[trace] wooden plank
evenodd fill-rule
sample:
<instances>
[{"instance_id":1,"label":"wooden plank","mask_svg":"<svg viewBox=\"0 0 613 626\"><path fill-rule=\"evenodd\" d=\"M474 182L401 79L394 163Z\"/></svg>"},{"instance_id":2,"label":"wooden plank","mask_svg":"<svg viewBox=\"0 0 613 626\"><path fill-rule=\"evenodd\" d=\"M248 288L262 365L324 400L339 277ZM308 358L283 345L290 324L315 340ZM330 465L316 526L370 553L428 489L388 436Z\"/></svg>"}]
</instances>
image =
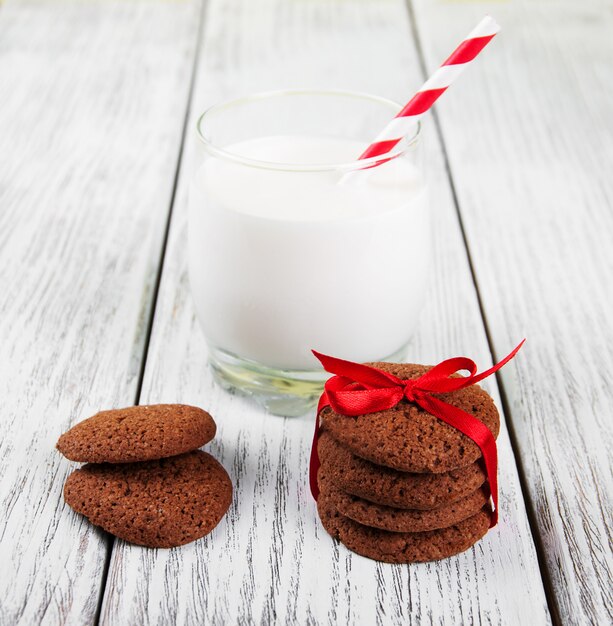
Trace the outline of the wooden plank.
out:
<instances>
[{"instance_id":1,"label":"wooden plank","mask_svg":"<svg viewBox=\"0 0 613 626\"><path fill-rule=\"evenodd\" d=\"M333 542L321 527L307 487L307 468L314 415L289 420L270 416L239 397L227 394L214 385L206 365L206 352L189 294L185 251L187 186L199 159L194 130L195 115L213 102L252 91L295 85L357 89L401 99L422 79L403 2L242 2L238 0L212 0L208 6L204 42L186 146L143 387L142 402L177 401L199 404L211 411L219 423L218 437L209 447L229 471L235 484L235 499L228 515L207 539L170 551L146 550L117 541L113 550L101 620L106 625L133 623L278 623L451 624L479 622L520 623L529 615L531 624L548 623L549 615L507 433L500 434L502 517L501 525L473 550L443 562L405 567L381 564L356 556ZM410 356L417 361L434 362L455 354L471 354L485 368L491 359L440 149L431 127L428 151L436 231L432 288ZM485 386L498 398L494 379Z\"/></svg>"},{"instance_id":2,"label":"wooden plank","mask_svg":"<svg viewBox=\"0 0 613 626\"><path fill-rule=\"evenodd\" d=\"M198 2L104 2L7 3L0 12L0 423L0 563L0 624L93 623L99 602L109 539L62 503L62 485L72 466L53 449L58 436L74 422L103 407L134 404L152 300L181 141L197 39L199 9Z\"/></svg>"},{"instance_id":3,"label":"wooden plank","mask_svg":"<svg viewBox=\"0 0 613 626\"><path fill-rule=\"evenodd\" d=\"M613 51L611 6L599 1L551 3L547 2L481 3L475 6L416 0L416 14L428 67L433 69L452 44L483 12L490 11L504 26L501 34L475 73L471 70L457 92L440 103L439 111L447 152L487 320L496 353L502 355L513 337L528 336L527 350L514 369L502 375L521 461L559 618L563 623L602 624L613 621L613 557L611 552L613 508L612 431L608 422L613 393L608 374L613 367L613 340L611 275L613 267L613 182L610 175L613 164L613 96L610 63Z\"/></svg>"}]
</instances>

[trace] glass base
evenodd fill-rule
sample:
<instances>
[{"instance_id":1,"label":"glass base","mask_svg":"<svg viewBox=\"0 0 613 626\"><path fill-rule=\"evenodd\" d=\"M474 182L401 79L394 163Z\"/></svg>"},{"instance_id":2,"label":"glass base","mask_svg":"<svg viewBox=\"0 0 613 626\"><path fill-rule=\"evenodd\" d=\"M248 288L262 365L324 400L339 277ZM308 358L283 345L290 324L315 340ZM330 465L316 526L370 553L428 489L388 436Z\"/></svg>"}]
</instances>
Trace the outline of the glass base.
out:
<instances>
[{"instance_id":1,"label":"glass base","mask_svg":"<svg viewBox=\"0 0 613 626\"><path fill-rule=\"evenodd\" d=\"M281 416L294 417L303 415L315 407L323 390L324 384L330 374L322 370L281 370L268 367L254 361L250 361L216 348L210 348L209 362L216 381L224 389L240 393L251 398L272 414ZM406 356L407 344L392 354L377 360L395 362L403 362Z\"/></svg>"}]
</instances>

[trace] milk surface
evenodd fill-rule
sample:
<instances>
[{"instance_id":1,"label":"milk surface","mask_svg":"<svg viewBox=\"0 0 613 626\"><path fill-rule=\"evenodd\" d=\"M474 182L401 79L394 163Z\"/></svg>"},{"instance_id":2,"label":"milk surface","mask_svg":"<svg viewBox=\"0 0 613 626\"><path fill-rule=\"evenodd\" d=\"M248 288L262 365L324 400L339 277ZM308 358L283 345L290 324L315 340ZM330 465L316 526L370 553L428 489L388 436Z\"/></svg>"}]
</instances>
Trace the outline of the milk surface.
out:
<instances>
[{"instance_id":1,"label":"milk surface","mask_svg":"<svg viewBox=\"0 0 613 626\"><path fill-rule=\"evenodd\" d=\"M401 348L407 342L415 326L424 295L430 249L430 228L425 185L419 172L407 159L398 159L353 176L350 181L339 185L340 174L336 171L292 172L249 166L210 156L199 170L192 185L190 200L189 253L190 280L197 311L209 345L267 366L281 369L307 370L319 367L310 349L357 361L380 360ZM254 139L225 147L226 151L249 158L277 163L304 164L353 162L367 145L347 140L293 136L276 136Z\"/></svg>"}]
</instances>

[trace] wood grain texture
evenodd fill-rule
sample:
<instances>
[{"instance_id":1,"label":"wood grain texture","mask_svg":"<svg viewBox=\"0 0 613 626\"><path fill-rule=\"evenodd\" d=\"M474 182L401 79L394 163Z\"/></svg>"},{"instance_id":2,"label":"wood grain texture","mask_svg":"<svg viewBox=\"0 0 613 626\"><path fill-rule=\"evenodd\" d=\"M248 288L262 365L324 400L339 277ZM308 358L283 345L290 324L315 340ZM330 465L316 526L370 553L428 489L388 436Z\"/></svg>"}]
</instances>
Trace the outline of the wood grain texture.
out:
<instances>
[{"instance_id":1,"label":"wood grain texture","mask_svg":"<svg viewBox=\"0 0 613 626\"><path fill-rule=\"evenodd\" d=\"M502 523L473 549L460 556L437 563L401 567L377 563L352 554L332 540L321 527L307 485L307 470L314 415L289 420L270 416L248 402L216 387L206 366L206 350L189 295L186 252L186 192L199 158L194 129L196 115L213 102L253 91L295 85L359 89L402 100L422 79L405 6L400 1L308 2L213 0L208 4L204 41L186 145L145 376L141 402L178 401L201 405L213 414L219 426L217 438L207 448L228 468L235 485L235 500L227 516L209 537L182 548L165 551L145 550L117 541L113 551L101 617L104 625L184 623L229 624L368 624L549 623L549 615L508 437L504 427L500 438ZM437 236L434 243L433 282L410 357L418 362L434 362L455 354L470 354L484 367L491 363L486 338L439 144L430 129L428 153ZM485 385L498 398L494 379Z\"/></svg>"},{"instance_id":2,"label":"wood grain texture","mask_svg":"<svg viewBox=\"0 0 613 626\"><path fill-rule=\"evenodd\" d=\"M150 309L179 152L195 49L199 7L193 2L69 2L7 3L0 11L0 425L0 563L0 625L27 624L92 623L99 603L103 570L108 549L108 538L63 504L62 485L72 465L53 449L58 436L74 422L102 408L133 404L136 395Z\"/></svg>"},{"instance_id":3,"label":"wood grain texture","mask_svg":"<svg viewBox=\"0 0 613 626\"><path fill-rule=\"evenodd\" d=\"M613 392L609 373L613 367L612 276L613 202L613 93L611 86L613 7L608 2L496 2L465 5L415 0L416 14L428 67L433 69L451 46L485 12L492 12L504 29L478 64L478 72L468 71L456 93L442 100L438 109L455 186L488 325L496 353L502 356L513 337L528 336L525 354L502 377L516 439L560 622L580 624L604 624L613 622L613 470L611 465L613 437L610 421Z\"/></svg>"}]
</instances>

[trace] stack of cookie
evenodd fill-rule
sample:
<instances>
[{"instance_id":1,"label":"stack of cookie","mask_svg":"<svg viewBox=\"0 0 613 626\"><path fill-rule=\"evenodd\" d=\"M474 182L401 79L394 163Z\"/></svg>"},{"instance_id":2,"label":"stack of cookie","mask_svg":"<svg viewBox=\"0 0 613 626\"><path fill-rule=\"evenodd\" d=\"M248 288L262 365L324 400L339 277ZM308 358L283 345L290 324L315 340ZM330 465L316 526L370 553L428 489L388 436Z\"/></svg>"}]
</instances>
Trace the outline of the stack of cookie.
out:
<instances>
[{"instance_id":1,"label":"stack of cookie","mask_svg":"<svg viewBox=\"0 0 613 626\"><path fill-rule=\"evenodd\" d=\"M130 542L144 546L170 548L190 542L207 534L217 525L228 509L232 498L232 484L224 468L210 455L197 449L214 438L217 427L212 417L202 409L184 405L150 405L101 412L76 425L60 437L56 448L68 459L86 464L68 477L64 489L64 498L71 507L108 532Z\"/></svg>"},{"instance_id":2,"label":"stack of cookie","mask_svg":"<svg viewBox=\"0 0 613 626\"><path fill-rule=\"evenodd\" d=\"M318 443L318 453L321 464L318 473L318 511L323 525L328 532L358 554L377 560L394 563L407 563L441 559L464 551L486 534L490 523L489 492L479 447L465 435L404 398L398 405L385 411L353 417L339 414L327 406L320 414L322 431ZM498 413L491 397L477 385L448 394L438 394L440 399L475 416L497 437L500 425ZM416 378L427 371L428 367L406 364L375 363L375 367L389 372L402 379Z\"/></svg>"}]
</instances>

